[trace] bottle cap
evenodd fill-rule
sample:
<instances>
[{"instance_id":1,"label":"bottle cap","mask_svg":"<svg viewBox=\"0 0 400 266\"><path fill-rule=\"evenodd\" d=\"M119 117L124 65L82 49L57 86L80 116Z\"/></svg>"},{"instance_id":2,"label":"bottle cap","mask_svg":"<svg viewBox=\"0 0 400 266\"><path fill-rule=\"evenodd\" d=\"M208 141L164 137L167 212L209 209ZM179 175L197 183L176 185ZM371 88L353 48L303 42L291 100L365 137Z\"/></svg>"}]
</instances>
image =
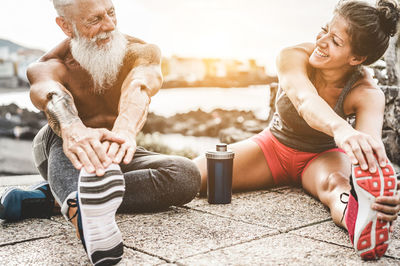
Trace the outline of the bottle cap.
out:
<instances>
[{"instance_id":1,"label":"bottle cap","mask_svg":"<svg viewBox=\"0 0 400 266\"><path fill-rule=\"evenodd\" d=\"M227 149L227 144L223 143L221 143L216 145L216 150L206 152L206 158L209 159L215 159L219 160L226 159L230 159L234 158L234 152L230 150Z\"/></svg>"}]
</instances>

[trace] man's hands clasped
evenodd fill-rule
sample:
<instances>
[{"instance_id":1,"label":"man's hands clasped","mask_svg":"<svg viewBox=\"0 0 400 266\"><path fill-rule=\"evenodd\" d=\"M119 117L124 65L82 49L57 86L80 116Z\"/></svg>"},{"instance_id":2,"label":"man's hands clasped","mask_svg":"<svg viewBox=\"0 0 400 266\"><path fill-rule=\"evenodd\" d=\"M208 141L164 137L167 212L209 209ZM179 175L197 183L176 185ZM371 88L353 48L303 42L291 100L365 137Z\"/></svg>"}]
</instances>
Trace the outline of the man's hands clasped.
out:
<instances>
[{"instance_id":1,"label":"man's hands clasped","mask_svg":"<svg viewBox=\"0 0 400 266\"><path fill-rule=\"evenodd\" d=\"M107 151L107 155L111 158L113 158L113 163L119 164L122 162L126 164L130 163L132 160L136 151L137 146L135 136L134 134L124 130L112 130L116 135L124 141L123 143L113 142L106 141L103 145Z\"/></svg>"},{"instance_id":2,"label":"man's hands clasped","mask_svg":"<svg viewBox=\"0 0 400 266\"><path fill-rule=\"evenodd\" d=\"M104 175L104 169L108 167L111 163L115 162L115 158L110 156L107 152L104 142L107 142L115 144L119 146L124 144L126 140L115 133L103 128L92 128L86 127L82 122L78 121L62 129L63 149L65 154L70 160L76 169L86 168L84 169L90 173L96 173L96 175L100 176Z\"/></svg>"}]
</instances>

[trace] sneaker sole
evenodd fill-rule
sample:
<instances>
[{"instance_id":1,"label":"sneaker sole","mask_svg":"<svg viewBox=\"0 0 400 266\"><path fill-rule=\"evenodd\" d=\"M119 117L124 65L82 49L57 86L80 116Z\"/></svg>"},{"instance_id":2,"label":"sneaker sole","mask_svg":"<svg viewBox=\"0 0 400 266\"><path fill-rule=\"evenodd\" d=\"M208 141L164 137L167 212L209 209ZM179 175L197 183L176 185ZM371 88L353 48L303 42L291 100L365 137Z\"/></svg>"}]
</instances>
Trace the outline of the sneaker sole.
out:
<instances>
[{"instance_id":1,"label":"sneaker sole","mask_svg":"<svg viewBox=\"0 0 400 266\"><path fill-rule=\"evenodd\" d=\"M78 196L81 219L84 239L87 253L90 260L94 265L112 265L117 263L122 259L123 251L122 235L115 221L115 214L122 201L125 189L125 185L123 175L118 165L112 165L106 171L104 176L100 177L93 174L89 174L82 170L79 177L78 190Z\"/></svg>"},{"instance_id":2,"label":"sneaker sole","mask_svg":"<svg viewBox=\"0 0 400 266\"><path fill-rule=\"evenodd\" d=\"M378 167L377 173L371 173L367 170L363 171L359 165L352 166L352 179L355 191L357 195L359 204L357 217L355 225L354 246L357 253L365 260L370 260L377 259L383 256L388 248L390 222L382 222L377 219L377 212L371 209L371 205L374 203L376 198L380 196L392 196L396 194L397 182L396 175L393 167L388 161L386 167Z\"/></svg>"}]
</instances>

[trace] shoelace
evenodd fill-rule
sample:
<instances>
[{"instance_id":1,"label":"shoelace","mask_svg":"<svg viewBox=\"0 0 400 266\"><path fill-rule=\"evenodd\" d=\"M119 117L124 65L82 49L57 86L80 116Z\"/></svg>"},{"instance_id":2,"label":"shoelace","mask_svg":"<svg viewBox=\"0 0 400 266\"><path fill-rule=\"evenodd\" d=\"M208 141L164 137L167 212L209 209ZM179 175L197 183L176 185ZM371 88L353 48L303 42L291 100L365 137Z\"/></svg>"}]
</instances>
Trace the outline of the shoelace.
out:
<instances>
[{"instance_id":1,"label":"shoelace","mask_svg":"<svg viewBox=\"0 0 400 266\"><path fill-rule=\"evenodd\" d=\"M68 199L67 201L67 205L70 207L76 207L78 206L77 201L76 199ZM70 221L76 217L78 213L78 209L73 216L68 219L68 221Z\"/></svg>"},{"instance_id":2,"label":"shoelace","mask_svg":"<svg viewBox=\"0 0 400 266\"><path fill-rule=\"evenodd\" d=\"M349 193L345 192L341 193L340 197L340 201L344 204L346 204L344 211L343 210L343 215L340 222L342 222L345 216L348 205L348 203ZM343 200L343 196L347 196L347 201L345 201Z\"/></svg>"}]
</instances>

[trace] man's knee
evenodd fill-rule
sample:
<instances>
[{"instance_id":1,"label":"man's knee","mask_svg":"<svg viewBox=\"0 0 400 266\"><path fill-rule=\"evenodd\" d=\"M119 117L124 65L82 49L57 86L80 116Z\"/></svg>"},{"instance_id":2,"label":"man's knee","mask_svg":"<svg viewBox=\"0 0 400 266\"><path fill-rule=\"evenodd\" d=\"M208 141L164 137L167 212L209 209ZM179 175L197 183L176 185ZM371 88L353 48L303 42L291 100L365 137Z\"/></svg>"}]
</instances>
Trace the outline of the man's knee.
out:
<instances>
[{"instance_id":1,"label":"man's knee","mask_svg":"<svg viewBox=\"0 0 400 266\"><path fill-rule=\"evenodd\" d=\"M193 199L196 196L200 189L201 178L200 173L197 167L194 162L184 157L174 156L171 159L171 163L174 169L171 172L172 178L177 182L177 186L181 193L185 194L189 198Z\"/></svg>"}]
</instances>

